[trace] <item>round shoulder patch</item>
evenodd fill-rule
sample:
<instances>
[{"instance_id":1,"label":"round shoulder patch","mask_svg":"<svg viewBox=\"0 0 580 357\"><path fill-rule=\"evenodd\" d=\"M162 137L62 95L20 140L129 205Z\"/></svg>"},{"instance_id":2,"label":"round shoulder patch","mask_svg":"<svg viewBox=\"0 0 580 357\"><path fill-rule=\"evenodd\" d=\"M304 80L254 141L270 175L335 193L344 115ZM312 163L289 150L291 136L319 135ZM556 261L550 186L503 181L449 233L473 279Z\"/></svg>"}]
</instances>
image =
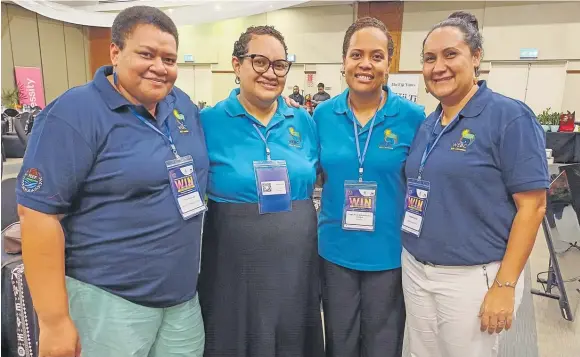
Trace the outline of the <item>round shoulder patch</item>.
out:
<instances>
[{"instance_id":1,"label":"round shoulder patch","mask_svg":"<svg viewBox=\"0 0 580 357\"><path fill-rule=\"evenodd\" d=\"M39 170L35 168L31 168L26 171L22 177L22 181L21 184L23 191L31 193L36 191L40 189L42 185L43 181L42 176Z\"/></svg>"}]
</instances>

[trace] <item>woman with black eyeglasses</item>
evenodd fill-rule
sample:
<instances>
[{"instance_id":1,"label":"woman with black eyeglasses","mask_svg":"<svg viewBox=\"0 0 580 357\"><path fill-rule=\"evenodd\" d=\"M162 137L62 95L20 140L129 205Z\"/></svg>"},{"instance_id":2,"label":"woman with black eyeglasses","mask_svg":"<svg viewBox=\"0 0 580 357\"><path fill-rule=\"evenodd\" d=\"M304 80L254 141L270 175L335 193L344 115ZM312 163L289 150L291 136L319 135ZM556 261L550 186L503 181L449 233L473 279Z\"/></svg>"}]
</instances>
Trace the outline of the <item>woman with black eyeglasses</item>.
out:
<instances>
[{"instance_id":1,"label":"woman with black eyeglasses","mask_svg":"<svg viewBox=\"0 0 580 357\"><path fill-rule=\"evenodd\" d=\"M312 199L318 161L317 135L313 120L304 108L289 108L281 96L291 64L286 60L287 48L282 35L271 26L249 27L234 44L232 64L238 86L229 97L201 114L210 161L208 192L208 209L204 228L201 270L198 287L206 333L205 357L255 357L266 356L318 357L323 355L323 342L320 309L317 240L317 218Z\"/></svg>"}]
</instances>

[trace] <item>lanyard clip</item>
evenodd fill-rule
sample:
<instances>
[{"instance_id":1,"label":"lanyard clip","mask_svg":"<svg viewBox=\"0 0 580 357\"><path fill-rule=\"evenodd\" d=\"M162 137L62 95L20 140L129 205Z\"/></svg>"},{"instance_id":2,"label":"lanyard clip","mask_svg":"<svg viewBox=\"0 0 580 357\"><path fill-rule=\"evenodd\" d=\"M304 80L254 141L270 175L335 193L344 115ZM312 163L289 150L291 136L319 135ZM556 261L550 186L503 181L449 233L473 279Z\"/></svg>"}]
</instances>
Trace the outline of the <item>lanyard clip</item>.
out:
<instances>
[{"instance_id":1,"label":"lanyard clip","mask_svg":"<svg viewBox=\"0 0 580 357\"><path fill-rule=\"evenodd\" d=\"M266 149L266 157L269 162L271 159L270 149L267 146Z\"/></svg>"},{"instance_id":2,"label":"lanyard clip","mask_svg":"<svg viewBox=\"0 0 580 357\"><path fill-rule=\"evenodd\" d=\"M171 149L173 153L177 159L180 158L180 157L174 144L169 145L171 146Z\"/></svg>"},{"instance_id":3,"label":"lanyard clip","mask_svg":"<svg viewBox=\"0 0 580 357\"><path fill-rule=\"evenodd\" d=\"M364 171L363 167L359 167L359 182L363 182L363 171Z\"/></svg>"}]
</instances>

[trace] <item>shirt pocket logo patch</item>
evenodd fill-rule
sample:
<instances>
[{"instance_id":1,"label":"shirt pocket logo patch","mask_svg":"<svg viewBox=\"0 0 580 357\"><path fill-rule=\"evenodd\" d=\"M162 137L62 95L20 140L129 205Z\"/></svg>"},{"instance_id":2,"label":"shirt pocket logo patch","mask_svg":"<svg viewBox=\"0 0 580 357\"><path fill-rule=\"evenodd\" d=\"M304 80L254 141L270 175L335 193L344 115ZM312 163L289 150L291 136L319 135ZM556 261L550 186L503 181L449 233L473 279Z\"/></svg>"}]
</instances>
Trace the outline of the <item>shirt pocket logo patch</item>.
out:
<instances>
[{"instance_id":1,"label":"shirt pocket logo patch","mask_svg":"<svg viewBox=\"0 0 580 357\"><path fill-rule=\"evenodd\" d=\"M394 148L398 143L398 136L390 129L386 129L383 134L384 134L384 141L379 144L379 148L393 150Z\"/></svg>"},{"instance_id":2,"label":"shirt pocket logo patch","mask_svg":"<svg viewBox=\"0 0 580 357\"><path fill-rule=\"evenodd\" d=\"M465 152L470 145L474 142L476 137L474 133L472 133L470 129L465 129L461 132L461 136L460 139L456 142L452 144L451 149L452 151L456 151Z\"/></svg>"},{"instance_id":3,"label":"shirt pocket logo patch","mask_svg":"<svg viewBox=\"0 0 580 357\"><path fill-rule=\"evenodd\" d=\"M289 130L289 136L290 134L289 142L289 146L298 148L302 148L302 140L301 135L295 128L291 126L288 130Z\"/></svg>"}]
</instances>

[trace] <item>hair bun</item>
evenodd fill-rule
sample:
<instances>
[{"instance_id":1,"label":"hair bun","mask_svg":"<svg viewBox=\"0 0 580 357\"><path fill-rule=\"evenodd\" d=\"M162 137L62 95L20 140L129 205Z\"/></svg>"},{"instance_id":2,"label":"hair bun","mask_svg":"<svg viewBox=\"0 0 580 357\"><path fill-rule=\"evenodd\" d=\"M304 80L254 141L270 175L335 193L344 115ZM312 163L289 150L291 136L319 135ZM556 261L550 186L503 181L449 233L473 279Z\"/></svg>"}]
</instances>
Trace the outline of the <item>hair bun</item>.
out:
<instances>
[{"instance_id":1,"label":"hair bun","mask_svg":"<svg viewBox=\"0 0 580 357\"><path fill-rule=\"evenodd\" d=\"M448 19L452 19L454 18L459 19L471 25L476 29L479 29L478 22L477 18L472 14L468 12L464 11L458 11L453 13L448 16Z\"/></svg>"}]
</instances>

